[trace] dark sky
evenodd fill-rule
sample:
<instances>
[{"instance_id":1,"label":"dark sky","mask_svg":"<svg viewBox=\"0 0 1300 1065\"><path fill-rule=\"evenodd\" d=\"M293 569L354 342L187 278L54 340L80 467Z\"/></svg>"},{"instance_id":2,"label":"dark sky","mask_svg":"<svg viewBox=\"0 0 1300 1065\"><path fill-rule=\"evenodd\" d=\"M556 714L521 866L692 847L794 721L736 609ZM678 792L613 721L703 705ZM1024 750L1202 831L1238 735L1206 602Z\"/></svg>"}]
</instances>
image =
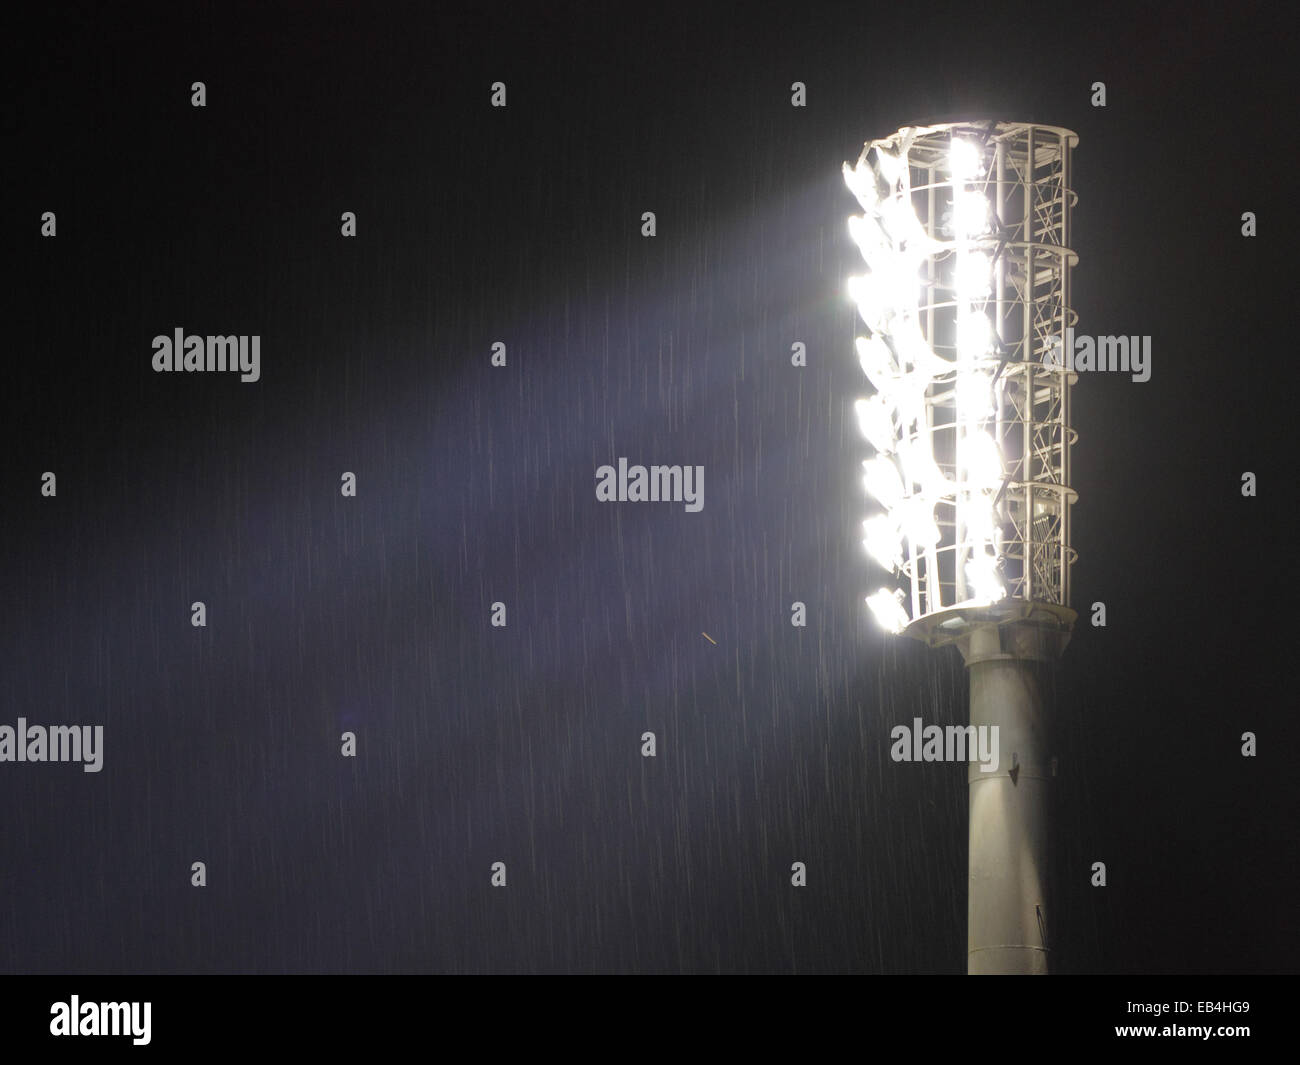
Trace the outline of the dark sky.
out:
<instances>
[{"instance_id":1,"label":"dark sky","mask_svg":"<svg viewBox=\"0 0 1300 1065\"><path fill-rule=\"evenodd\" d=\"M890 762L889 729L902 721L965 719L966 682L958 656L881 635L862 605L882 576L860 549L862 444L850 404L865 392L843 280L860 266L844 220L857 209L838 172L866 140L918 120L975 116L1044 122L1077 130L1074 303L1087 332L1153 336L1152 380L1086 375L1075 390L1075 608L1106 602L1108 627L1080 626L1058 672L1058 967L1065 972L1243 972L1296 967L1295 651L1284 605L1295 600L1295 134L1283 5L954 5L482 5L76 5L15 28L7 149L8 383L6 387L0 720L104 725L105 767L0 764L0 970L11 972L961 972L965 969L966 769ZM593 472L616 459L706 466L704 510L596 502ZM152 337L176 330L261 336L261 380L151 371ZM808 888L790 887L791 862L808 863ZM340 757L341 732L357 733L359 758ZM1089 886L1091 862L1107 862L1109 886ZM1258 474L1258 498L1241 498L1241 472ZM507 108L488 106L493 81L507 83ZM191 82L207 83L207 108L190 107ZM807 83L807 108L790 107L791 82ZM41 212L57 213L57 238L40 237ZM1239 235L1245 210L1258 213L1259 237ZM644 730L658 734L658 757L639 756ZM489 886L492 862L507 863L508 887ZM207 862L208 887L190 887L193 861ZM808 604L807 628L790 626L792 601ZM489 626L492 602L507 603L507 628ZM1259 734L1258 757L1240 757L1245 730ZM341 212L357 213L357 238L340 236ZM357 498L339 495L342 472L357 473ZM658 236L640 236L642 211L657 213ZM45 470L57 472L57 498L39 496ZM189 625L193 601L206 602L208 627ZM1106 82L1108 107L1090 106L1092 82ZM807 344L807 368L789 365L793 341ZM488 365L493 342L507 344L507 367Z\"/></svg>"}]
</instances>

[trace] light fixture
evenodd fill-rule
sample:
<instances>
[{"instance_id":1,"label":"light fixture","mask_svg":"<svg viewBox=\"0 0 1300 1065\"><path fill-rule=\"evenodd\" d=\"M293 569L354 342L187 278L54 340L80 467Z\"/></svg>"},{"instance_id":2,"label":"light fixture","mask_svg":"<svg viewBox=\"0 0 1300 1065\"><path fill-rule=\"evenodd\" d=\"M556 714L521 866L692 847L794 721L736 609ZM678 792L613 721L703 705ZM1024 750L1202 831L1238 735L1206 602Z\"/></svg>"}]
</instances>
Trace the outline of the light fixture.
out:
<instances>
[{"instance_id":1,"label":"light fixture","mask_svg":"<svg viewBox=\"0 0 1300 1065\"><path fill-rule=\"evenodd\" d=\"M902 590L891 591L886 588L881 588L866 600L877 621L886 631L897 634L902 632L908 622L908 616L902 605Z\"/></svg>"},{"instance_id":2,"label":"light fixture","mask_svg":"<svg viewBox=\"0 0 1300 1065\"><path fill-rule=\"evenodd\" d=\"M891 459L880 456L863 461L864 478L863 482L866 489L873 497L885 506L892 509L903 498L904 488L896 466Z\"/></svg>"},{"instance_id":3,"label":"light fixture","mask_svg":"<svg viewBox=\"0 0 1300 1065\"><path fill-rule=\"evenodd\" d=\"M1047 880L1047 796L1053 771L1038 670L1061 654L1075 620L1069 605L1072 429L1069 425L1071 373L1038 357L1076 323L1069 304L1071 215L1070 156L1077 137L1066 129L1022 123L968 122L906 128L866 145L855 166L844 165L844 178L864 211L848 225L870 273L850 281L849 291L870 334L856 341L860 365L877 394L855 404L859 426L876 454L863 463L866 489L886 509L863 522L864 544L871 557L895 577L898 587L881 587L865 600L879 627L936 645L958 646L970 673L970 725L1001 730L1005 764L989 772L970 770L968 972L1037 973L1049 971L1051 909Z\"/></svg>"}]
</instances>

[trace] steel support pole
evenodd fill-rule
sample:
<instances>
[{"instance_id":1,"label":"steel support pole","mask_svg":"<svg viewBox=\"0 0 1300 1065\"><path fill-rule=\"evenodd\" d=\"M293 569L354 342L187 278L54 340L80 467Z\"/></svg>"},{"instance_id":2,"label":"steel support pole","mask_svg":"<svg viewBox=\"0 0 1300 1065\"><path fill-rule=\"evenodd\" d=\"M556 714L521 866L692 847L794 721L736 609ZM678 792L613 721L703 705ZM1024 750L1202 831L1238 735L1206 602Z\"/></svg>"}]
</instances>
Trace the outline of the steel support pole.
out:
<instances>
[{"instance_id":1,"label":"steel support pole","mask_svg":"<svg viewBox=\"0 0 1300 1065\"><path fill-rule=\"evenodd\" d=\"M1063 648L1063 636L1023 623L977 624L959 644L968 669L970 686L970 723L978 729L997 729L998 757L997 769L986 773L975 760L968 769L969 801L968 974L976 975L1050 973L1049 922L1053 914L1050 895L1050 803L1053 772L1050 729L1043 698L1042 677Z\"/></svg>"}]
</instances>

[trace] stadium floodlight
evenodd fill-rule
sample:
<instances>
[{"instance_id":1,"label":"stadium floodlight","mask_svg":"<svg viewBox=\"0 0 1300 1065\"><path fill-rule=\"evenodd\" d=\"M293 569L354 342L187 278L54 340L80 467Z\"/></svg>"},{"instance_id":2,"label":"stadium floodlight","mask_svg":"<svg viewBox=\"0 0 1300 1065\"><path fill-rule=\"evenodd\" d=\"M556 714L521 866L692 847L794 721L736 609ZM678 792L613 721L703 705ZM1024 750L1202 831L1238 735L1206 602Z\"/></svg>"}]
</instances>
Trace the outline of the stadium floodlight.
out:
<instances>
[{"instance_id":1,"label":"stadium floodlight","mask_svg":"<svg viewBox=\"0 0 1300 1065\"><path fill-rule=\"evenodd\" d=\"M896 523L890 516L881 514L868 519L863 523L864 533L864 546L870 555L885 569L892 569L901 564L902 558L902 543L899 529Z\"/></svg>"},{"instance_id":2,"label":"stadium floodlight","mask_svg":"<svg viewBox=\"0 0 1300 1065\"><path fill-rule=\"evenodd\" d=\"M1047 790L1053 770L1039 686L1041 666L1060 657L1076 618L1069 606L1070 547L1070 451L1076 437L1069 423L1072 372L1047 354L1058 349L1076 322L1069 304L1071 213L1070 163L1077 135L1059 127L1007 122L957 122L904 129L866 144L855 165L843 164L844 179L864 213L850 217L849 231L869 270L847 284L868 333L857 340L858 359L874 394L857 402L858 425L877 454L864 462L866 488L887 510L864 523L868 554L902 583L869 596L870 609L885 630L960 649L971 674L971 725L999 727L1005 764L995 773L970 771L970 881L968 967L970 972L1048 972Z\"/></svg>"},{"instance_id":3,"label":"stadium floodlight","mask_svg":"<svg viewBox=\"0 0 1300 1065\"><path fill-rule=\"evenodd\" d=\"M892 592L888 589L881 588L866 600L876 618L883 628L892 633L901 633L907 625L908 617L902 605L902 593L900 589Z\"/></svg>"},{"instance_id":4,"label":"stadium floodlight","mask_svg":"<svg viewBox=\"0 0 1300 1065\"><path fill-rule=\"evenodd\" d=\"M863 461L864 474L863 478L864 486L871 496L891 510L900 503L904 495L904 487L896 466L892 460L881 455Z\"/></svg>"},{"instance_id":5,"label":"stadium floodlight","mask_svg":"<svg viewBox=\"0 0 1300 1065\"><path fill-rule=\"evenodd\" d=\"M889 454L894 450L896 442L892 414L892 405L878 395L865 399L860 399L854 404L860 430L865 438L882 454Z\"/></svg>"}]
</instances>

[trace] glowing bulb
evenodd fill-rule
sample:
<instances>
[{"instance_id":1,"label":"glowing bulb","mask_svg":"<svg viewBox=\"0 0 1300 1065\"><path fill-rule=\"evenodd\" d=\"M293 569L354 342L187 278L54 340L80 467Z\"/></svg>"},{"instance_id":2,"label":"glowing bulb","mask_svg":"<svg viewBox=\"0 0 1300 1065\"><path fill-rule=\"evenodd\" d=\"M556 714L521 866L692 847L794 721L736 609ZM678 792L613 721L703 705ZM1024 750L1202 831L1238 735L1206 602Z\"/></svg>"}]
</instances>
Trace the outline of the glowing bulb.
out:
<instances>
[{"instance_id":1,"label":"glowing bulb","mask_svg":"<svg viewBox=\"0 0 1300 1065\"><path fill-rule=\"evenodd\" d=\"M955 384L958 418L963 421L981 421L991 417L995 412L990 376L976 372L968 372L958 376Z\"/></svg>"},{"instance_id":2,"label":"glowing bulb","mask_svg":"<svg viewBox=\"0 0 1300 1065\"><path fill-rule=\"evenodd\" d=\"M848 282L848 294L856 305L863 322L874 332L880 332L895 313L894 307L878 283L874 274L849 277Z\"/></svg>"},{"instance_id":3,"label":"glowing bulb","mask_svg":"<svg viewBox=\"0 0 1300 1065\"><path fill-rule=\"evenodd\" d=\"M975 599L987 602L996 602L1006 597L1006 590L997 571L996 564L997 560L992 554L978 553L969 559L966 566L967 580Z\"/></svg>"},{"instance_id":4,"label":"glowing bulb","mask_svg":"<svg viewBox=\"0 0 1300 1065\"><path fill-rule=\"evenodd\" d=\"M903 159L876 144L875 150L876 168L879 173L891 190L896 186L903 171L905 164Z\"/></svg>"},{"instance_id":5,"label":"glowing bulb","mask_svg":"<svg viewBox=\"0 0 1300 1065\"><path fill-rule=\"evenodd\" d=\"M949 166L954 182L958 183L970 181L982 176L983 166L981 150L972 142L955 138L951 142L949 154Z\"/></svg>"},{"instance_id":6,"label":"glowing bulb","mask_svg":"<svg viewBox=\"0 0 1300 1065\"><path fill-rule=\"evenodd\" d=\"M899 370L894 359L893 352L880 334L876 333L869 337L858 337L855 341L855 346L858 353L860 365L864 373L878 389L882 388L881 382L891 382L899 376Z\"/></svg>"},{"instance_id":7,"label":"glowing bulb","mask_svg":"<svg viewBox=\"0 0 1300 1065\"><path fill-rule=\"evenodd\" d=\"M957 350L961 358L977 358L988 353L992 345L993 335L991 322L986 315L975 311L966 311L958 317L956 329Z\"/></svg>"},{"instance_id":8,"label":"glowing bulb","mask_svg":"<svg viewBox=\"0 0 1300 1065\"><path fill-rule=\"evenodd\" d=\"M873 559L887 570L894 571L903 565L902 550L897 528L891 518L885 515L878 515L864 521L864 546Z\"/></svg>"},{"instance_id":9,"label":"glowing bulb","mask_svg":"<svg viewBox=\"0 0 1300 1065\"><path fill-rule=\"evenodd\" d=\"M941 539L941 533L934 518L932 501L919 497L913 497L903 501L900 513L905 534L917 547L928 548L937 545Z\"/></svg>"},{"instance_id":10,"label":"glowing bulb","mask_svg":"<svg viewBox=\"0 0 1300 1065\"><path fill-rule=\"evenodd\" d=\"M901 249L905 247L912 255L922 257L940 247L940 243L929 236L912 207L910 201L899 197L890 197L882 202L878 210L882 227L894 245Z\"/></svg>"},{"instance_id":11,"label":"glowing bulb","mask_svg":"<svg viewBox=\"0 0 1300 1065\"><path fill-rule=\"evenodd\" d=\"M863 322L875 333L892 331L889 327L895 318L910 311L914 312L917 304L917 291L920 283L914 272L910 273L905 270L876 271L848 279L848 294L856 304Z\"/></svg>"},{"instance_id":12,"label":"glowing bulb","mask_svg":"<svg viewBox=\"0 0 1300 1065\"><path fill-rule=\"evenodd\" d=\"M915 316L908 315L896 323L891 338L894 350L898 352L899 357L916 370L932 380L951 372L954 368L953 364L935 354L926 340Z\"/></svg>"},{"instance_id":13,"label":"glowing bulb","mask_svg":"<svg viewBox=\"0 0 1300 1065\"><path fill-rule=\"evenodd\" d=\"M848 278L846 284L847 293L850 299L857 305L865 320L868 318L867 312L863 309L865 304L874 303L875 289L866 276L856 275Z\"/></svg>"},{"instance_id":14,"label":"glowing bulb","mask_svg":"<svg viewBox=\"0 0 1300 1065\"><path fill-rule=\"evenodd\" d=\"M953 493L956 485L944 477L933 457L928 437L919 437L915 440L905 439L900 442L899 451L905 473L909 484L919 484L923 495L932 501Z\"/></svg>"},{"instance_id":15,"label":"glowing bulb","mask_svg":"<svg viewBox=\"0 0 1300 1065\"><path fill-rule=\"evenodd\" d=\"M962 238L976 237L987 233L989 229L990 215L989 203L981 193L970 191L956 191L953 198L951 227L955 235Z\"/></svg>"},{"instance_id":16,"label":"glowing bulb","mask_svg":"<svg viewBox=\"0 0 1300 1065\"><path fill-rule=\"evenodd\" d=\"M869 398L857 400L854 405L859 427L865 438L880 452L887 454L894 450L896 442L892 413L892 405L882 396L878 395Z\"/></svg>"},{"instance_id":17,"label":"glowing bulb","mask_svg":"<svg viewBox=\"0 0 1300 1065\"><path fill-rule=\"evenodd\" d=\"M960 300L967 302L988 296L991 290L991 259L987 254L980 252L957 255L954 270L954 288Z\"/></svg>"},{"instance_id":18,"label":"glowing bulb","mask_svg":"<svg viewBox=\"0 0 1300 1065\"><path fill-rule=\"evenodd\" d=\"M855 344L863 371L877 388L886 389L877 380L917 379L923 389L933 380L952 372L954 365L934 353L925 340L914 317L904 314L895 319L887 343L879 332L868 338L857 337ZM911 366L905 371L904 365Z\"/></svg>"},{"instance_id":19,"label":"glowing bulb","mask_svg":"<svg viewBox=\"0 0 1300 1065\"><path fill-rule=\"evenodd\" d=\"M848 218L848 227L851 238L859 249L864 259L873 270L888 268L896 255L884 232L876 221L855 215Z\"/></svg>"},{"instance_id":20,"label":"glowing bulb","mask_svg":"<svg viewBox=\"0 0 1300 1065\"><path fill-rule=\"evenodd\" d=\"M968 485L972 490L985 491L992 491L1000 487L1003 479L1003 463L1002 456L996 444L988 434L983 432L970 433L962 444L962 465L966 472Z\"/></svg>"},{"instance_id":21,"label":"glowing bulb","mask_svg":"<svg viewBox=\"0 0 1300 1065\"><path fill-rule=\"evenodd\" d=\"M894 362L892 353L881 336L877 334L870 338L858 338L857 343L861 365L870 382L877 388L880 399L889 407L897 410L900 430L905 431L919 419L924 417L925 393L932 380L929 375L920 371L901 373Z\"/></svg>"},{"instance_id":22,"label":"glowing bulb","mask_svg":"<svg viewBox=\"0 0 1300 1065\"><path fill-rule=\"evenodd\" d=\"M896 466L891 459L881 456L877 456L863 461L864 476L863 482L867 491L887 508L891 509L896 506L903 496L903 485Z\"/></svg>"},{"instance_id":23,"label":"glowing bulb","mask_svg":"<svg viewBox=\"0 0 1300 1065\"><path fill-rule=\"evenodd\" d=\"M846 161L842 168L846 184L865 211L873 211L880 201L876 175L866 163L856 167L850 167Z\"/></svg>"},{"instance_id":24,"label":"glowing bulb","mask_svg":"<svg viewBox=\"0 0 1300 1065\"><path fill-rule=\"evenodd\" d=\"M902 605L903 595L901 589L891 592L887 589L881 588L866 600L876 620L886 631L897 634L902 632L909 622L908 616Z\"/></svg>"},{"instance_id":25,"label":"glowing bulb","mask_svg":"<svg viewBox=\"0 0 1300 1065\"><path fill-rule=\"evenodd\" d=\"M990 505L984 505L989 497L981 495L971 500L970 504L962 508L961 519L965 528L965 540L972 545L988 545L994 542L996 533L994 508Z\"/></svg>"}]
</instances>

